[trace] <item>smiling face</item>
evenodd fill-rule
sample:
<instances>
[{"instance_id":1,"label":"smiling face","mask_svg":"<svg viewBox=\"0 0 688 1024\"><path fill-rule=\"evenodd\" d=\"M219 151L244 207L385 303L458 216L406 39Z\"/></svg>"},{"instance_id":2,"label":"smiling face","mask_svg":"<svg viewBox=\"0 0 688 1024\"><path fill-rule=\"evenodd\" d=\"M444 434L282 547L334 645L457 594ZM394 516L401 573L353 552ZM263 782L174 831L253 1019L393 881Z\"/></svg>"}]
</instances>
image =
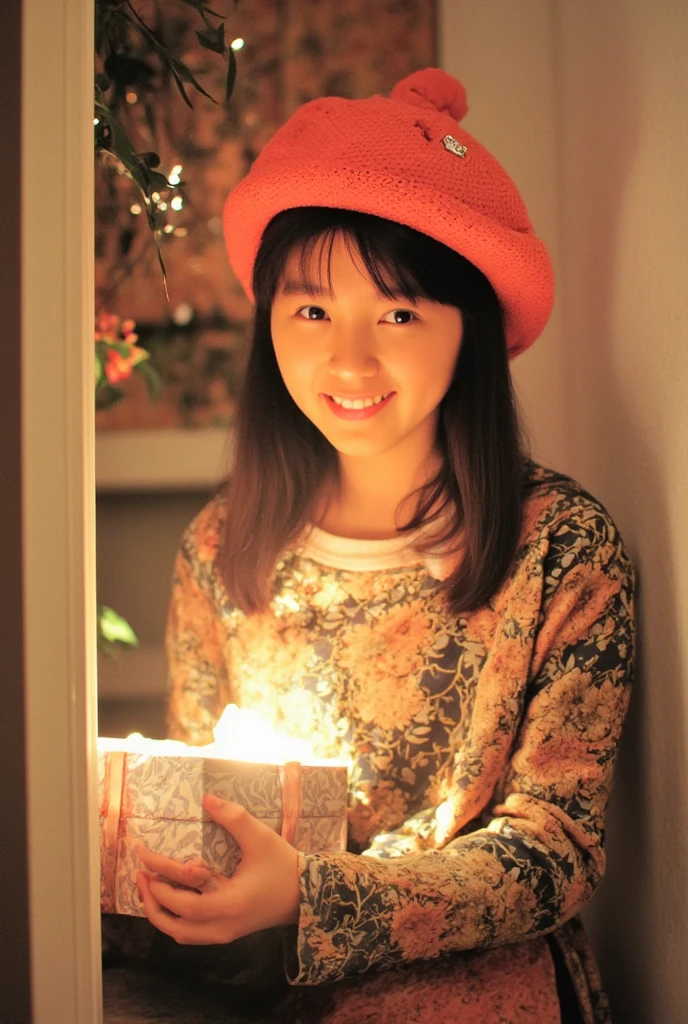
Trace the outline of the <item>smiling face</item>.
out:
<instances>
[{"instance_id":1,"label":"smiling face","mask_svg":"<svg viewBox=\"0 0 688 1024\"><path fill-rule=\"evenodd\" d=\"M457 308L421 298L388 297L372 282L358 255L342 234L336 234L331 245L316 245L306 261L297 250L289 256L272 304L271 330L275 354L284 383L296 405L343 457L380 457L391 453L420 465L433 451L440 404L451 382L461 342L461 316Z\"/></svg>"}]
</instances>

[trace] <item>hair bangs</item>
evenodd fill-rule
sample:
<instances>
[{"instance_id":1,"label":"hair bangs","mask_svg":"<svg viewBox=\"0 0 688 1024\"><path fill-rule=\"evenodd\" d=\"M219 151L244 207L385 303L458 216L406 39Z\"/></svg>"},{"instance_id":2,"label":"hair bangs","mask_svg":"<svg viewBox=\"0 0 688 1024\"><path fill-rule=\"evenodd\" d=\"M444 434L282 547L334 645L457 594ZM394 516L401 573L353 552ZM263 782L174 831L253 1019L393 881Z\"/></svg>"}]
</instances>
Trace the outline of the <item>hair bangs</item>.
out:
<instances>
[{"instance_id":1,"label":"hair bangs","mask_svg":"<svg viewBox=\"0 0 688 1024\"><path fill-rule=\"evenodd\" d=\"M265 234L270 243L262 251L270 254L270 259L264 267L260 251L254 267L253 287L257 305L270 305L283 279L288 261L293 254L298 254L299 283L305 292L331 291L331 259L335 240L342 236L352 258L378 291L387 298L414 301L419 298L436 299L423 280L424 254L415 253L408 236L417 234L406 227L373 216L342 209L311 207L283 211L270 222Z\"/></svg>"},{"instance_id":2,"label":"hair bangs","mask_svg":"<svg viewBox=\"0 0 688 1024\"><path fill-rule=\"evenodd\" d=\"M364 221L357 220L341 229L351 257L365 272L379 293L390 299L404 298L411 301L421 298L431 298L421 283L413 261L408 258L404 244L408 230L403 228L398 232L394 230L398 226L385 221L385 230L380 230L380 225L375 223L379 218L367 217Z\"/></svg>"}]
</instances>

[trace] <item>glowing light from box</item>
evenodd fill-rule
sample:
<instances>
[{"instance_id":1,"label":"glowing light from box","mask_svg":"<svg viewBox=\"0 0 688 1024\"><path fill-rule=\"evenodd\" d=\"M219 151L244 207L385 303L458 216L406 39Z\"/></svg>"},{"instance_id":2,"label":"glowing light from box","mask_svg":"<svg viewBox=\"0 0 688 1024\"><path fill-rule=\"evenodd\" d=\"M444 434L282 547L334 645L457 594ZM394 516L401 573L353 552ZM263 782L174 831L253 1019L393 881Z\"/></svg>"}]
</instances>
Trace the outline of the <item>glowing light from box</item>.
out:
<instances>
[{"instance_id":1,"label":"glowing light from box","mask_svg":"<svg viewBox=\"0 0 688 1024\"><path fill-rule=\"evenodd\" d=\"M98 746L101 751L114 750L140 754L178 756L194 756L263 764L284 764L290 761L297 761L306 766L339 765L349 767L349 762L344 758L322 758L317 756L308 742L281 733L257 712L231 704L226 706L213 731L214 741L206 746L189 746L178 740L156 740L144 737L139 733L132 733L125 739L98 738Z\"/></svg>"},{"instance_id":2,"label":"glowing light from box","mask_svg":"<svg viewBox=\"0 0 688 1024\"><path fill-rule=\"evenodd\" d=\"M250 709L242 709L230 703L225 708L220 719L213 730L214 742L207 750L217 751L216 756L255 763L274 764L282 764L291 761L298 761L305 764L319 763L309 743L280 733L258 713Z\"/></svg>"},{"instance_id":3,"label":"glowing light from box","mask_svg":"<svg viewBox=\"0 0 688 1024\"><path fill-rule=\"evenodd\" d=\"M148 738L139 733L128 734L127 739L98 737L98 751L123 751L127 753L174 755L178 756L198 753L202 748L187 747L183 742L174 740L157 740Z\"/></svg>"}]
</instances>

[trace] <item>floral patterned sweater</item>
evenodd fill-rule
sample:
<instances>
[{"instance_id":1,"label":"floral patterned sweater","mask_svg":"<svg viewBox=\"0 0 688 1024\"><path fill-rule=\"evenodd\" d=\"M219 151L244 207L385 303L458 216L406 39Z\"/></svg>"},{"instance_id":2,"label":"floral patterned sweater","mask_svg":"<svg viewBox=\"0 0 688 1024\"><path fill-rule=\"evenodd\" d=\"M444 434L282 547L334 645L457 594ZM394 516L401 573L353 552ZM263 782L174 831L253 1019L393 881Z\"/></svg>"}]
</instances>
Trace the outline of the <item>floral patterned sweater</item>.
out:
<instances>
[{"instance_id":1,"label":"floral patterned sweater","mask_svg":"<svg viewBox=\"0 0 688 1024\"><path fill-rule=\"evenodd\" d=\"M590 898L604 871L603 820L617 747L629 697L633 655L633 571L616 528L604 508L570 479L533 465L519 550L507 581L485 607L458 617L448 613L438 582L448 571L441 559L418 555L409 536L382 541L343 540L313 528L277 564L272 603L267 614L247 616L230 603L214 564L226 506L222 496L213 497L186 531L176 560L168 626L169 734L192 744L211 742L213 725L228 702L255 709L283 731L314 743L318 756L350 758L350 852L301 856L301 907L296 950L287 970L296 985L322 985L370 972L358 982L359 1001L368 983L375 1005L407 1005L399 1016L365 1016L360 1006L331 1020L426 1020L408 1008L422 1001L434 1021L458 1019L438 1012L453 1000L462 1021L559 1021L551 948L554 940L575 987L582 1021L601 1024L611 1017L577 913Z\"/></svg>"}]
</instances>

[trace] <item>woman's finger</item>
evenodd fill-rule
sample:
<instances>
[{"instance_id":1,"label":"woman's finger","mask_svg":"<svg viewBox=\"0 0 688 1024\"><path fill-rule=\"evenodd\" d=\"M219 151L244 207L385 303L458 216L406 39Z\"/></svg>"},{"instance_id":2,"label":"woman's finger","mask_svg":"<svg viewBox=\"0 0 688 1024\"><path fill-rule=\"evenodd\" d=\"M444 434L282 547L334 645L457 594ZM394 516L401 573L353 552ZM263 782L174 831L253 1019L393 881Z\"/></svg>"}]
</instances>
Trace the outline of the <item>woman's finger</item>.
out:
<instances>
[{"instance_id":1,"label":"woman's finger","mask_svg":"<svg viewBox=\"0 0 688 1024\"><path fill-rule=\"evenodd\" d=\"M193 887L201 887L212 879L212 872L201 862L197 860L183 863L172 858L152 851L139 843L135 847L135 852L141 862L148 871L164 876L169 879L180 884Z\"/></svg>"},{"instance_id":2,"label":"woman's finger","mask_svg":"<svg viewBox=\"0 0 688 1024\"><path fill-rule=\"evenodd\" d=\"M202 802L204 808L210 817L232 835L244 855L250 854L254 851L262 852L266 845L274 842L276 835L275 831L251 814L243 805L221 798L209 793L204 795Z\"/></svg>"},{"instance_id":3,"label":"woman's finger","mask_svg":"<svg viewBox=\"0 0 688 1024\"><path fill-rule=\"evenodd\" d=\"M146 915L150 922L157 928L181 944L196 945L205 945L231 941L231 936L224 936L220 926L215 922L188 921L171 913L161 904L152 891L150 879L140 871L137 876L137 882Z\"/></svg>"},{"instance_id":4,"label":"woman's finger","mask_svg":"<svg viewBox=\"0 0 688 1024\"><path fill-rule=\"evenodd\" d=\"M216 918L218 909L217 904L217 894L212 892L201 894L197 892L177 888L173 885L168 884L165 880L155 877L147 880L151 892L157 902L165 909L171 913L190 921L209 921Z\"/></svg>"}]
</instances>

